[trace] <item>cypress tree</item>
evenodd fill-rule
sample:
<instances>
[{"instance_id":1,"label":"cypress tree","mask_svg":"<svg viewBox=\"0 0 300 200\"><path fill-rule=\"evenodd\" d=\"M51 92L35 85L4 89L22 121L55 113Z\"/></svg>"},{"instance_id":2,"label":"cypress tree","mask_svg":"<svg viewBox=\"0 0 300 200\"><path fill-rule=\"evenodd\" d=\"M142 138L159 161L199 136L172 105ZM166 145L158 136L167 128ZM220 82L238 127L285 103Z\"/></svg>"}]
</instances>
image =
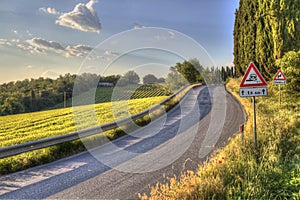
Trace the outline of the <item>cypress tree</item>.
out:
<instances>
[{"instance_id":1,"label":"cypress tree","mask_svg":"<svg viewBox=\"0 0 300 200\"><path fill-rule=\"evenodd\" d=\"M270 1L262 0L240 0L239 8L236 12L234 31L234 62L236 75L240 76L243 75L250 61L252 61L256 63L264 77L270 80L278 68L275 67L275 61L283 56L285 52L292 50L296 50L300 49L300 0L268 0Z\"/></svg>"}]
</instances>

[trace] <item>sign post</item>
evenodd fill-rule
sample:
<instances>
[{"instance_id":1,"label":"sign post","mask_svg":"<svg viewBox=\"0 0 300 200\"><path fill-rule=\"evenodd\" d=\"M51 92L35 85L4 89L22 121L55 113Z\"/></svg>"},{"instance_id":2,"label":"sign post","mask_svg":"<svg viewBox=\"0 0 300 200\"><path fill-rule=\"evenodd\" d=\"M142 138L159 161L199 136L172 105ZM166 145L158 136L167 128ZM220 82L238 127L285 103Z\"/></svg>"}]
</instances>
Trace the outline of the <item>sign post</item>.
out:
<instances>
[{"instance_id":1,"label":"sign post","mask_svg":"<svg viewBox=\"0 0 300 200\"><path fill-rule=\"evenodd\" d=\"M279 100L281 106L281 85L286 84L286 78L282 71L280 70L279 69L274 78L274 79L273 83L279 85Z\"/></svg>"},{"instance_id":2,"label":"sign post","mask_svg":"<svg viewBox=\"0 0 300 200\"><path fill-rule=\"evenodd\" d=\"M240 84L240 96L243 97L253 97L253 108L254 112L253 117L253 122L254 142L254 147L257 148L257 141L256 120L256 101L255 97L258 96L266 96L268 95L267 84L265 80L253 62L250 62L250 63Z\"/></svg>"}]
</instances>

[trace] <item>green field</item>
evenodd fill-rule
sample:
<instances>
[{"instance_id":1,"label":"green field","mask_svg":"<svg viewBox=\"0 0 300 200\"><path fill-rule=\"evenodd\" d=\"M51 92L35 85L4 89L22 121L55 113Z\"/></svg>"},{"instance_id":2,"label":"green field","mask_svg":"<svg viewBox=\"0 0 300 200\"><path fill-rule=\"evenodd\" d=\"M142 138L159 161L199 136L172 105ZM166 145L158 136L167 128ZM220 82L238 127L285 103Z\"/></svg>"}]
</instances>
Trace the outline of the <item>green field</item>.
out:
<instances>
[{"instance_id":1,"label":"green field","mask_svg":"<svg viewBox=\"0 0 300 200\"><path fill-rule=\"evenodd\" d=\"M72 108L66 108L64 109L60 109L45 111L22 114L13 115L0 117L0 147L5 147L49 137L60 135L68 133L75 132L76 128L74 121ZM160 102L166 98L166 96L162 96L158 97L154 97L130 100L128 101L129 109L130 114L135 114L147 109L156 104ZM100 125L115 121L112 110L112 105L109 101L108 103L95 104L95 112L97 116L99 125ZM118 102L113 105L114 106L122 105L122 102ZM87 106L82 106L82 108L84 111ZM115 115L119 115L116 112Z\"/></svg>"},{"instance_id":2,"label":"green field","mask_svg":"<svg viewBox=\"0 0 300 200\"><path fill-rule=\"evenodd\" d=\"M40 139L69 133L77 131L78 126L75 126L74 114L81 119L79 130L90 128L96 125L101 125L128 117L145 110L161 102L169 96L164 96L152 97L156 95L167 94L171 92L165 93L157 93L160 86L156 89L153 89L153 86L143 86L143 90L132 90L133 92L124 89L117 94L124 99L130 100L115 101L90 105L86 105L70 108L66 108L6 116L0 116L0 148L10 146ZM85 147L81 140L73 141L41 149L28 152L2 159L0 159L0 175L1 175L29 168L38 165L47 163L84 151ZM103 140L103 137L107 137L110 141L127 133L118 128L113 130L107 131L102 134L91 136L84 140L96 141L97 145L104 144L107 140ZM190 86L178 94L173 99L169 101L163 106L165 110L168 110L178 103L180 100L192 86ZM135 121L137 125L142 126L150 122L153 117L159 116L160 111L151 113L151 119L147 116ZM91 124L86 114L92 108L97 118L96 123ZM123 130L131 131L133 127L125 126ZM111 88L106 88L109 92L106 94L112 95ZM126 93L131 95L125 96ZM147 98L147 96L153 96Z\"/></svg>"},{"instance_id":3,"label":"green field","mask_svg":"<svg viewBox=\"0 0 300 200\"><path fill-rule=\"evenodd\" d=\"M131 85L120 87L100 87L96 89L95 98L95 102L96 104L101 103L114 101L118 101L132 99L136 99L152 97L163 96L168 96L172 94L173 92L166 87L165 85L159 84L149 84L147 85ZM63 108L65 103L61 102L63 103L57 104L56 106L49 108L52 109ZM66 104L67 108L72 106L72 98L71 98L67 100ZM86 95L88 93L83 93L82 96Z\"/></svg>"},{"instance_id":4,"label":"green field","mask_svg":"<svg viewBox=\"0 0 300 200\"><path fill-rule=\"evenodd\" d=\"M66 108L64 109L59 109L22 114L13 115L0 117L0 148L14 145L49 137L60 135L77 131L77 127L75 126L72 108ZM6 174L53 161L85 150L83 143L79 140L75 140L75 141L25 153L3 159L0 159L0 175ZM158 97L153 97L116 102L113 106L121 106L128 103L129 113L131 115L138 113L151 107L167 98L167 96L162 96ZM118 113L112 113L112 104L108 102L106 103L96 104L94 105L80 106L84 111L86 107L94 106L96 115L98 120L98 125L100 125L115 121L114 115L112 114L118 115ZM93 136L93 140L101 139L104 136L113 139L124 134L122 131L117 129L105 132L105 135ZM89 124L88 123L84 124L87 129ZM120 113L118 117L122 117L122 113Z\"/></svg>"}]
</instances>

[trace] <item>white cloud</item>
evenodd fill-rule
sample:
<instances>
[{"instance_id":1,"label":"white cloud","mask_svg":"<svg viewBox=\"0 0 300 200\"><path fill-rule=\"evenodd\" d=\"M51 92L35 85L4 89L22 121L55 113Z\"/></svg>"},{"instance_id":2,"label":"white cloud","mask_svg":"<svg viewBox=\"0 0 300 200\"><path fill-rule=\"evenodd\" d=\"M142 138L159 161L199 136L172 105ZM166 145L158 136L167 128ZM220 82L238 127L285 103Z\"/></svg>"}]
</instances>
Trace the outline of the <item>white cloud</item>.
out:
<instances>
[{"instance_id":1,"label":"white cloud","mask_svg":"<svg viewBox=\"0 0 300 200\"><path fill-rule=\"evenodd\" d=\"M26 29L26 34L29 36L33 36L28 29L27 31Z\"/></svg>"},{"instance_id":2,"label":"white cloud","mask_svg":"<svg viewBox=\"0 0 300 200\"><path fill-rule=\"evenodd\" d=\"M0 45L3 46L9 46L18 48L28 52L31 54L45 54L49 52L53 52L62 55L66 57L83 57L90 53L93 49L92 47L85 45L80 44L72 45L68 45L65 47L61 44L58 42L53 41L49 41L45 39L39 38L33 38L29 40L22 41L19 39L13 39L9 40L0 38ZM112 52L106 52L111 54L109 55L111 55L115 54Z\"/></svg>"},{"instance_id":3,"label":"white cloud","mask_svg":"<svg viewBox=\"0 0 300 200\"><path fill-rule=\"evenodd\" d=\"M119 53L111 51L112 50L106 50L105 53L105 55L110 56L115 56L119 55Z\"/></svg>"},{"instance_id":4,"label":"white cloud","mask_svg":"<svg viewBox=\"0 0 300 200\"><path fill-rule=\"evenodd\" d=\"M69 56L78 57L82 57L86 55L90 52L91 52L93 48L85 45L80 45L70 46L71 45L67 46L65 50L66 50L66 57L71 57Z\"/></svg>"},{"instance_id":5,"label":"white cloud","mask_svg":"<svg viewBox=\"0 0 300 200\"><path fill-rule=\"evenodd\" d=\"M0 45L6 45L7 44L7 40L5 39L0 39Z\"/></svg>"},{"instance_id":6,"label":"white cloud","mask_svg":"<svg viewBox=\"0 0 300 200\"><path fill-rule=\"evenodd\" d=\"M174 39L174 38L176 34L174 32L170 31L166 32L168 33L162 33L158 35L154 36L154 39L160 41L166 41L164 40Z\"/></svg>"},{"instance_id":7,"label":"white cloud","mask_svg":"<svg viewBox=\"0 0 300 200\"><path fill-rule=\"evenodd\" d=\"M4 39L0 39L0 45L7 46L13 46L17 44L18 42L19 44L19 39L14 39L10 40Z\"/></svg>"},{"instance_id":8,"label":"white cloud","mask_svg":"<svg viewBox=\"0 0 300 200\"><path fill-rule=\"evenodd\" d=\"M31 65L28 65L27 64L26 69L33 69L35 67Z\"/></svg>"},{"instance_id":9,"label":"white cloud","mask_svg":"<svg viewBox=\"0 0 300 200\"><path fill-rule=\"evenodd\" d=\"M87 4L80 3L76 5L72 12L61 14L57 20L56 19L56 24L63 26L70 27L70 28L79 30L87 32L95 32L100 33L101 27L100 21L96 11L95 11L92 6L98 2L94 0L90 0Z\"/></svg>"},{"instance_id":10,"label":"white cloud","mask_svg":"<svg viewBox=\"0 0 300 200\"><path fill-rule=\"evenodd\" d=\"M43 12L49 14L56 15L60 15L63 13L61 13L54 8L52 8L48 7L48 8L43 7L38 9L40 10L38 11Z\"/></svg>"},{"instance_id":11,"label":"white cloud","mask_svg":"<svg viewBox=\"0 0 300 200\"><path fill-rule=\"evenodd\" d=\"M98 3L98 0L91 0L85 5L89 8L92 9L94 8L92 8L94 4Z\"/></svg>"},{"instance_id":12,"label":"white cloud","mask_svg":"<svg viewBox=\"0 0 300 200\"><path fill-rule=\"evenodd\" d=\"M36 49L44 51L45 50L53 51L57 53L61 53L65 49L60 43L52 41L48 41L44 39L40 38L34 38L30 40L25 41L29 44Z\"/></svg>"},{"instance_id":13,"label":"white cloud","mask_svg":"<svg viewBox=\"0 0 300 200\"><path fill-rule=\"evenodd\" d=\"M133 29L137 29L145 27L144 26L138 23L134 23L133 28Z\"/></svg>"},{"instance_id":14,"label":"white cloud","mask_svg":"<svg viewBox=\"0 0 300 200\"><path fill-rule=\"evenodd\" d=\"M175 36L175 33L171 31L168 31L170 37L172 40Z\"/></svg>"},{"instance_id":15,"label":"white cloud","mask_svg":"<svg viewBox=\"0 0 300 200\"><path fill-rule=\"evenodd\" d=\"M55 72L49 70L44 72L40 75L43 77L48 78L55 79L59 77L59 74Z\"/></svg>"},{"instance_id":16,"label":"white cloud","mask_svg":"<svg viewBox=\"0 0 300 200\"><path fill-rule=\"evenodd\" d=\"M224 65L225 68L227 66L230 67L234 66L234 63L232 62L226 62Z\"/></svg>"}]
</instances>

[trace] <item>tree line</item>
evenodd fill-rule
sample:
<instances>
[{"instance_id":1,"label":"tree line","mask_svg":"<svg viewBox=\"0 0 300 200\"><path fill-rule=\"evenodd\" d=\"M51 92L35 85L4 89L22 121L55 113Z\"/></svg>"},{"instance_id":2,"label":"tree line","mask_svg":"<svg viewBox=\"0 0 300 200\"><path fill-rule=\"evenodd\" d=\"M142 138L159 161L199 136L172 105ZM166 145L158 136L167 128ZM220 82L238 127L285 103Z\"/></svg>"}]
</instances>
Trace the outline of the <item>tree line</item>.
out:
<instances>
[{"instance_id":1,"label":"tree line","mask_svg":"<svg viewBox=\"0 0 300 200\"><path fill-rule=\"evenodd\" d=\"M32 78L14 82L4 83L0 85L0 115L16 114L21 113L37 111L49 109L54 106L63 102L72 97L73 93L73 88L76 80L76 82L80 92L84 92L94 88L96 83L110 83L121 87L132 84L140 84L141 81L144 84L164 84L173 91L175 91L188 84L195 83L209 84L214 83L222 83L229 77L234 77L235 75L233 69L228 67L214 68L204 68L197 59L191 59L191 60L180 63L179 62L170 67L170 71L166 78L161 77L159 78L152 74L145 75L141 80L138 74L134 71L129 71L122 75L101 76L96 74L85 73L78 75L68 73L64 75L60 75L57 79L44 78L42 77L35 79ZM100 88L101 84L98 85Z\"/></svg>"},{"instance_id":2,"label":"tree line","mask_svg":"<svg viewBox=\"0 0 300 200\"><path fill-rule=\"evenodd\" d=\"M79 88L80 92L85 92L95 87L95 83L100 82L110 83L115 86L118 82L119 87L130 84L139 84L140 80L139 76L133 71L129 71L122 76L120 75L112 75L103 77L96 74L84 73L80 75L76 75L68 73L64 75L60 75L57 79L45 78L41 77L36 79L32 78L14 82L4 83L0 85L0 115L16 114L21 113L45 110L63 102L72 97L75 80ZM146 75L143 79L144 84L155 83L164 83L164 78L157 78L153 75Z\"/></svg>"}]
</instances>

